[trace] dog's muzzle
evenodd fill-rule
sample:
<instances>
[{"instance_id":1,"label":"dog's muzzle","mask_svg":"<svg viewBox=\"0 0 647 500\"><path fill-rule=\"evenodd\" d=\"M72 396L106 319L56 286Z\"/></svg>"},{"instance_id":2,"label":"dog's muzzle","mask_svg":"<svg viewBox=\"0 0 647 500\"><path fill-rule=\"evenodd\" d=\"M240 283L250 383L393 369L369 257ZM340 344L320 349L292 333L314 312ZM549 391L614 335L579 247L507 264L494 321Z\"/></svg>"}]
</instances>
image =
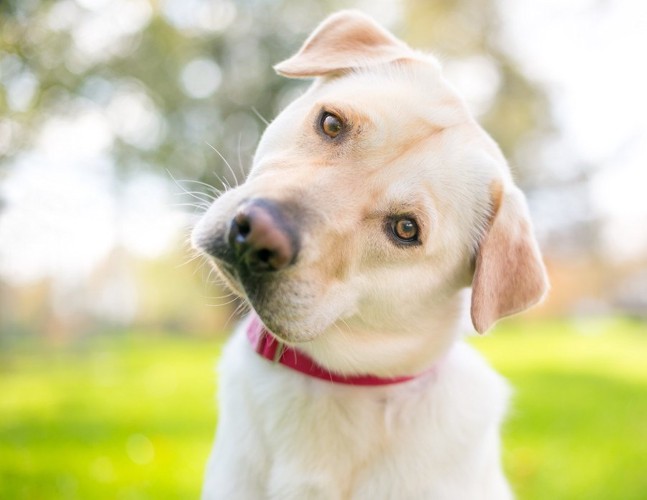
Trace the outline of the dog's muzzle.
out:
<instances>
[{"instance_id":1,"label":"dog's muzzle","mask_svg":"<svg viewBox=\"0 0 647 500\"><path fill-rule=\"evenodd\" d=\"M233 260L232 264L242 272L259 273L282 270L291 265L296 261L299 243L297 233L289 222L287 217L278 205L267 200L258 199L245 202L239 207L230 223L227 241L229 247L227 252Z\"/></svg>"}]
</instances>

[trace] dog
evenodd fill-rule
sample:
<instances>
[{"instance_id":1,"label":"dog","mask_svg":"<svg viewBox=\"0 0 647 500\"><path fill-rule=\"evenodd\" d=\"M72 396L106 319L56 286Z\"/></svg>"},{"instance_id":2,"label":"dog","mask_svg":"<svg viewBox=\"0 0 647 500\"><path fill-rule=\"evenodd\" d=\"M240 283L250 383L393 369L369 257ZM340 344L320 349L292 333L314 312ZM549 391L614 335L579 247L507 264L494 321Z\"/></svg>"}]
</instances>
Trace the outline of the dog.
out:
<instances>
[{"instance_id":1,"label":"dog","mask_svg":"<svg viewBox=\"0 0 647 500\"><path fill-rule=\"evenodd\" d=\"M215 445L207 466L202 498L211 499L420 499L451 500L512 498L512 494L501 468L499 427L506 408L509 390L505 381L463 340L468 306L474 329L483 334L500 318L522 311L542 300L549 285L523 195L515 185L500 149L471 116L464 101L443 77L436 58L412 49L360 11L342 11L324 19L295 55L274 67L284 77L315 79L307 91L288 106L270 123L260 140L247 181L217 198L192 230L192 244L210 258L224 283L251 306L251 313L224 348L220 366L219 419Z\"/></svg>"}]
</instances>

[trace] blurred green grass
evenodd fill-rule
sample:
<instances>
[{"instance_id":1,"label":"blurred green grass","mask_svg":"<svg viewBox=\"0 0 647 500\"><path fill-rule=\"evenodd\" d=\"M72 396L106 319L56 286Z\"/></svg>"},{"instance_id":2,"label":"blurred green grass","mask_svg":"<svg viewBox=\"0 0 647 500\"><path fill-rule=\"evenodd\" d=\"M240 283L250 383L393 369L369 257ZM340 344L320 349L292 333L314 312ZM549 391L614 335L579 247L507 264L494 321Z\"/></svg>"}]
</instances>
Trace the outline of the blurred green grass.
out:
<instances>
[{"instance_id":1,"label":"blurred green grass","mask_svg":"<svg viewBox=\"0 0 647 500\"><path fill-rule=\"evenodd\" d=\"M90 338L74 346L56 349L22 344L2 352L0 370L0 498L5 499L181 499L198 498L204 466L212 441L216 417L214 401L215 381L213 367L220 350L221 341L123 331L116 335ZM585 321L506 322L490 335L471 340L511 382L516 391L504 433L504 457L508 474L520 499L647 499L647 324L615 318Z\"/></svg>"},{"instance_id":2,"label":"blurred green grass","mask_svg":"<svg viewBox=\"0 0 647 500\"><path fill-rule=\"evenodd\" d=\"M214 363L219 351L219 343L188 338L143 334L128 332L108 337L88 339L80 345L65 349L21 348L9 355L5 351L0 373L0 499L185 499L198 497L204 466L214 433L215 411L215 384Z\"/></svg>"},{"instance_id":3,"label":"blurred green grass","mask_svg":"<svg viewBox=\"0 0 647 500\"><path fill-rule=\"evenodd\" d=\"M507 322L485 338L474 339L473 343L512 384L515 390L509 417L504 430L504 458L507 471L519 499L645 500L647 496L647 323L619 318L571 321Z\"/></svg>"}]
</instances>

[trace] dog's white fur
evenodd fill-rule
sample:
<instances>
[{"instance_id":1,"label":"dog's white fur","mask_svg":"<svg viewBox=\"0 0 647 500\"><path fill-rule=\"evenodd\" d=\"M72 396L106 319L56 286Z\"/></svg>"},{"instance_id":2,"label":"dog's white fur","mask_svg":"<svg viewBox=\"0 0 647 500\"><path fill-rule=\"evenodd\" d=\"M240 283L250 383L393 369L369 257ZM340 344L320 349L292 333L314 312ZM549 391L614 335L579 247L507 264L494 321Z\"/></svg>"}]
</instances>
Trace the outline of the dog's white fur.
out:
<instances>
[{"instance_id":1,"label":"dog's white fur","mask_svg":"<svg viewBox=\"0 0 647 500\"><path fill-rule=\"evenodd\" d=\"M296 264L281 272L257 295L216 261L216 268L232 289L251 302L263 321L280 339L300 349L323 366L338 373L389 376L422 374L411 382L379 387L346 386L313 379L261 358L252 349L241 326L224 351L221 364L219 425L215 447L208 465L203 495L205 499L503 499L512 497L500 467L499 428L509 393L505 382L461 339L466 289L472 284L471 315L475 328L482 333L502 316L518 312L541 300L548 284L531 228L523 195L514 185L500 149L472 119L461 99L443 78L435 58L414 51L360 13L345 11L327 18L296 55L276 67L281 75L317 78L308 91L284 110L268 127L259 146L248 181L216 201L193 231L194 246L206 250L210 239L224 235L235 211L246 199L261 198L290 203L303 211L302 246ZM394 213L414 214L421 228L421 245L400 249L385 235L384 217ZM329 141L315 130L322 108L343 116L350 131L342 141Z\"/></svg>"}]
</instances>

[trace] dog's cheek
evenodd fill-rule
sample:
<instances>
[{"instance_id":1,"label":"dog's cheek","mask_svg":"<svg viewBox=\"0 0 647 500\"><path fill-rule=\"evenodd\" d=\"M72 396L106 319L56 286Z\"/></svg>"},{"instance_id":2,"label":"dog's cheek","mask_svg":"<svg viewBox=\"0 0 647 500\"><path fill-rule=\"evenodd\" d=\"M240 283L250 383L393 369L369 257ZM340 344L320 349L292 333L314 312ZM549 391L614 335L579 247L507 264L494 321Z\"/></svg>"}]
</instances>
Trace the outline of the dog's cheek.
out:
<instances>
[{"instance_id":1,"label":"dog's cheek","mask_svg":"<svg viewBox=\"0 0 647 500\"><path fill-rule=\"evenodd\" d=\"M357 237L350 232L332 234L325 238L318 246L318 257L314 266L317 273L325 283L330 284L337 282L348 282L354 266L353 259L357 254Z\"/></svg>"}]
</instances>

